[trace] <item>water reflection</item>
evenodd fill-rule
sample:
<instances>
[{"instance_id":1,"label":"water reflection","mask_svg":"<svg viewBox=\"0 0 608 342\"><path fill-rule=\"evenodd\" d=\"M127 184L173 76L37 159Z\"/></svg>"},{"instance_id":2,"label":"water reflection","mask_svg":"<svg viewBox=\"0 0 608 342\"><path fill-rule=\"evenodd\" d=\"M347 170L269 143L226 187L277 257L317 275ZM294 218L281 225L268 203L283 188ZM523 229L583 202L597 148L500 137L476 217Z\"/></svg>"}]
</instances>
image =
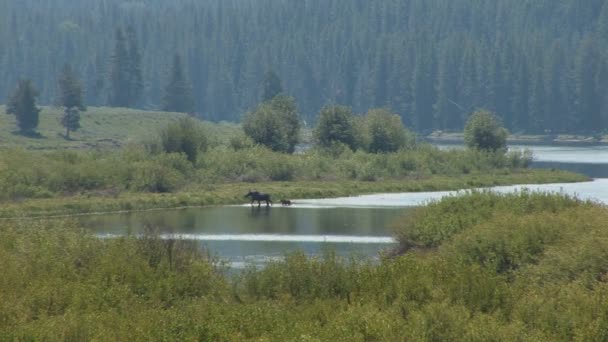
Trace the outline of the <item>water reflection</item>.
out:
<instances>
[{"instance_id":1,"label":"water reflection","mask_svg":"<svg viewBox=\"0 0 608 342\"><path fill-rule=\"evenodd\" d=\"M272 207L247 205L143 212L79 217L82 225L101 235L142 234L147 227L155 227L168 238L175 233L193 240L212 254L230 262L233 267L241 267L249 263L261 265L270 260L274 260L291 251L301 250L310 255L318 254L325 248L334 249L338 254L347 255L354 254L376 258L379 251L390 246L393 222L403 215L407 215L408 207L423 205L429 201L459 192L443 192L381 194L343 198L308 200L298 200L295 207ZM517 149L530 149L534 155L533 167L565 169L586 174L591 177L608 178L608 147L512 146ZM526 188L531 190L559 192L608 203L608 179L597 179L591 182L568 184L552 184L497 187L492 189L499 192L511 192Z\"/></svg>"},{"instance_id":2,"label":"water reflection","mask_svg":"<svg viewBox=\"0 0 608 342\"><path fill-rule=\"evenodd\" d=\"M275 207L227 206L173 210L153 211L79 217L80 223L102 236L130 234L143 234L151 225L167 238L173 237L198 241L201 248L207 249L212 254L235 265L243 265L247 263L262 264L269 259L278 258L288 252L299 250L311 255L318 254L324 248L331 248L341 255L349 255L353 254L376 258L381 250L390 247L393 243L391 230L393 222L402 215L406 214L407 210L402 208L321 208Z\"/></svg>"}]
</instances>

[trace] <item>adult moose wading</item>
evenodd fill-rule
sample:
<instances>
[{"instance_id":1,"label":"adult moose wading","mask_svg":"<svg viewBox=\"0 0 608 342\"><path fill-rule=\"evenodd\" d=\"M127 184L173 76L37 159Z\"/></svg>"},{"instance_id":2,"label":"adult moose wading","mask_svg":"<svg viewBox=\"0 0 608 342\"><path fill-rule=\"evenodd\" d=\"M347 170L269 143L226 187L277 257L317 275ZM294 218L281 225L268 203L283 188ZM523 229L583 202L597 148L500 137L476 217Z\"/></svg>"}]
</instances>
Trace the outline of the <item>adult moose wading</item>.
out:
<instances>
[{"instance_id":1,"label":"adult moose wading","mask_svg":"<svg viewBox=\"0 0 608 342\"><path fill-rule=\"evenodd\" d=\"M251 206L256 200L258 203L258 208L261 204L261 200L266 202L266 206L268 206L273 203L272 202L270 198L270 194L261 193L257 191L250 191L244 196L246 197L250 197L251 199Z\"/></svg>"}]
</instances>

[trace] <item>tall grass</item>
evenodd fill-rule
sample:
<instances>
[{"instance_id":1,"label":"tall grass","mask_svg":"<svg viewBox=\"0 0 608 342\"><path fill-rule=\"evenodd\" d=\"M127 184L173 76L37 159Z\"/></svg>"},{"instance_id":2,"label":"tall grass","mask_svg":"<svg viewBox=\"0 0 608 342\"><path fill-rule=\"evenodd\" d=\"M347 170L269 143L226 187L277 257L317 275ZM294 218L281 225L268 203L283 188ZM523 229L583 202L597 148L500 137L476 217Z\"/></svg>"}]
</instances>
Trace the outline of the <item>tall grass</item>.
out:
<instances>
[{"instance_id":1,"label":"tall grass","mask_svg":"<svg viewBox=\"0 0 608 342\"><path fill-rule=\"evenodd\" d=\"M250 268L236 276L227 276L220 265L200 251L197 245L160 240L152 231L147 236L100 239L66 221L0 221L0 340L187 340L220 341L276 340L289 341L367 341L424 340L509 341L514 340L591 341L606 339L608 319L608 266L608 210L602 206L558 195L521 193L504 195L481 192L444 200L419 210L413 222L398 226L405 231L415 226L420 233L429 228L429 233L412 235L399 232L400 236L434 236L438 227L428 224L434 215L448 227L451 221L468 223L439 239L432 239L431 248L413 250L403 255L383 258L378 264L355 258L340 258L330 251L311 259L297 252L262 269Z\"/></svg>"},{"instance_id":2,"label":"tall grass","mask_svg":"<svg viewBox=\"0 0 608 342\"><path fill-rule=\"evenodd\" d=\"M529 157L521 153L502 154L471 151L441 151L435 148L423 145L416 149L387 154L374 154L346 151L337 158L322 151L312 151L304 154L288 155L274 152L258 146L233 150L223 145L215 145L206 152L201 150L191 155L183 153L160 153L135 144L118 150L101 150L41 152L12 149L0 150L0 200L32 198L44 198L88 192L119 192L124 191L147 192L174 192L195 186L214 183L281 181L342 180L364 181L421 179L436 176L470 176L492 174L516 174L527 165Z\"/></svg>"}]
</instances>

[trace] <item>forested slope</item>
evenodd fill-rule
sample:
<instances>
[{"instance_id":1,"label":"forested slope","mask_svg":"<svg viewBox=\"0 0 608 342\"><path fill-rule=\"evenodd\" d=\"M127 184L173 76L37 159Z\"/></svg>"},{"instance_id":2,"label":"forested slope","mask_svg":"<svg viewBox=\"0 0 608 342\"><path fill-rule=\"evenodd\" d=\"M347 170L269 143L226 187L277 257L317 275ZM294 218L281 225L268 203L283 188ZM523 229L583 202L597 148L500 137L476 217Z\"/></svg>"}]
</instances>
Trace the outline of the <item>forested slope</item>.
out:
<instances>
[{"instance_id":1,"label":"forested slope","mask_svg":"<svg viewBox=\"0 0 608 342\"><path fill-rule=\"evenodd\" d=\"M30 77L41 91L40 103L50 103L55 99L57 74L64 63L70 62L80 74L86 87L87 105L107 105L109 90L109 64L115 44L116 29L133 26L141 52L144 89L135 106L153 109L159 108L173 55L179 52L184 58L188 76L193 84L197 111L204 119L237 121L259 101L264 73L272 68L282 80L285 92L296 97L300 110L307 121L313 120L320 107L328 103L346 104L361 112L371 107L388 106L403 116L405 123L422 133L433 129L460 130L472 109L482 107L498 112L511 132L601 132L608 123L608 0L386 0L378 1L356 0L145 0L136 1L116 0L5 0L0 3L0 97L5 99L19 78Z\"/></svg>"}]
</instances>

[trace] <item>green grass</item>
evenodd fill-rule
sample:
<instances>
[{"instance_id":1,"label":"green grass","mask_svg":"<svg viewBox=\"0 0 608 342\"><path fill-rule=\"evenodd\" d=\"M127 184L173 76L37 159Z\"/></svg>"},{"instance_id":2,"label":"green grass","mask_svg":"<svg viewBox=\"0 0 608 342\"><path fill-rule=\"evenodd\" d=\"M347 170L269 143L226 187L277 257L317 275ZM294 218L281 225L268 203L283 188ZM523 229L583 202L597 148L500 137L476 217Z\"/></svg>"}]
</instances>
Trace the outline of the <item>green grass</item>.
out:
<instances>
[{"instance_id":1,"label":"green grass","mask_svg":"<svg viewBox=\"0 0 608 342\"><path fill-rule=\"evenodd\" d=\"M171 122L188 115L181 113L177 113L139 110L125 108L91 107L81 114L81 128L75 132L71 132L71 140L64 139L65 130L59 121L63 112L61 107L42 106L39 125L37 130L41 136L37 138L26 137L17 133L16 121L14 115L5 115L5 106L0 106L0 147L17 147L29 149L97 148L113 148L131 143L138 143L157 137L159 131ZM205 124L217 139L223 141L231 136L237 128L237 125L227 123L217 124L206 122Z\"/></svg>"},{"instance_id":2,"label":"green grass","mask_svg":"<svg viewBox=\"0 0 608 342\"><path fill-rule=\"evenodd\" d=\"M0 221L0 340L163 340L240 341L597 341L607 339L608 315L608 209L603 206L557 195L523 193L503 195L479 192L456 198L450 198L420 209L412 222L405 222L398 228L400 236L436 236L438 232L433 221L467 223L434 240L432 248L383 259L378 263L355 258L341 258L329 251L311 259L298 252L287 255L284 261L273 261L264 269L249 268L237 276L228 276L219 262L210 258L193 243L160 240L152 231L140 238L99 239L66 220L30 220ZM414 225L419 234L406 233Z\"/></svg>"},{"instance_id":3,"label":"green grass","mask_svg":"<svg viewBox=\"0 0 608 342\"><path fill-rule=\"evenodd\" d=\"M24 199L19 201L5 202L0 208L0 218L73 215L87 213L180 208L181 207L238 204L247 202L244 196L251 188L270 193L275 202L282 198L297 199L339 197L374 193L409 192L471 189L480 187L515 184L533 184L584 181L586 177L568 172L543 170L522 170L515 173L505 174L479 174L455 176L431 176L424 178L415 178L369 182L351 181L310 181L239 183L200 184L172 193L121 192L117 191L93 191L70 196L36 199Z\"/></svg>"}]
</instances>

